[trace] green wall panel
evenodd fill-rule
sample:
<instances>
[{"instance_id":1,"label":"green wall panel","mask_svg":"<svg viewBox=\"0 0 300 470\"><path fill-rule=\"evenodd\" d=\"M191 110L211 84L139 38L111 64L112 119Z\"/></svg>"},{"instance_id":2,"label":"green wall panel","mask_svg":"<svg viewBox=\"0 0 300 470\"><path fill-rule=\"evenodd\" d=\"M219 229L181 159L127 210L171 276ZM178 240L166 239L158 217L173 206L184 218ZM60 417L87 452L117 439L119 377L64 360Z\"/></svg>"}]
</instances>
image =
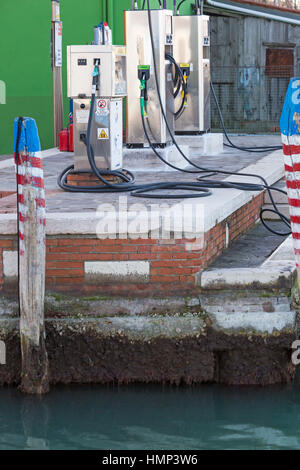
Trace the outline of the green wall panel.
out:
<instances>
[{"instance_id":1,"label":"green wall panel","mask_svg":"<svg viewBox=\"0 0 300 470\"><path fill-rule=\"evenodd\" d=\"M53 146L52 103L52 80L50 50L51 13L51 0L0 0L0 50L1 54L0 73L0 79L6 83L7 95L6 104L0 104L0 154L12 153L13 131L13 119L20 115L33 117L37 121L42 147L47 148ZM61 10L63 23L64 65L63 69L64 91L66 97L66 45L71 44L84 44L93 40L93 26L100 21L101 11L101 0L61 0ZM65 97L65 114L68 115L68 101Z\"/></svg>"},{"instance_id":2,"label":"green wall panel","mask_svg":"<svg viewBox=\"0 0 300 470\"><path fill-rule=\"evenodd\" d=\"M43 150L53 146L52 108L52 79L50 55L51 0L0 0L0 50L1 54L0 73L0 80L5 82L7 90L6 104L0 104L0 154L12 153L13 131L13 119L20 115L34 117L37 122ZM65 122L68 122L69 103L66 97L66 46L73 44L83 44L90 43L93 39L93 26L102 20L106 20L113 29L113 37L114 43L124 44L124 29L123 10L130 8L131 0L61 0L61 18L63 22L63 73ZM186 1L181 11L182 14L191 14L191 1ZM158 1L151 0L151 7L158 8ZM173 0L168 0L168 8L172 8ZM143 0L139 0L140 7Z\"/></svg>"}]
</instances>

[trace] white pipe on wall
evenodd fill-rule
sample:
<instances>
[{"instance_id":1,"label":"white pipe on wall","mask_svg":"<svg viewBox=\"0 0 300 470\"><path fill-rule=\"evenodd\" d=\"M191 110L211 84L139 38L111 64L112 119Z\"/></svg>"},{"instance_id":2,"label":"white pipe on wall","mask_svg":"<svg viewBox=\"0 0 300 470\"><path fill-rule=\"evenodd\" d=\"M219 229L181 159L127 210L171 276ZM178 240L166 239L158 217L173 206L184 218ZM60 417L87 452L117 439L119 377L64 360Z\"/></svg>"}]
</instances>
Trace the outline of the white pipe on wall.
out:
<instances>
[{"instance_id":1,"label":"white pipe on wall","mask_svg":"<svg viewBox=\"0 0 300 470\"><path fill-rule=\"evenodd\" d=\"M276 15L270 13L266 13L256 10L249 9L245 7L241 7L229 4L227 4L213 0L206 0L207 4L214 7L221 8L241 13L246 15L259 17L272 20L300 26L300 20L289 18L284 16Z\"/></svg>"}]
</instances>

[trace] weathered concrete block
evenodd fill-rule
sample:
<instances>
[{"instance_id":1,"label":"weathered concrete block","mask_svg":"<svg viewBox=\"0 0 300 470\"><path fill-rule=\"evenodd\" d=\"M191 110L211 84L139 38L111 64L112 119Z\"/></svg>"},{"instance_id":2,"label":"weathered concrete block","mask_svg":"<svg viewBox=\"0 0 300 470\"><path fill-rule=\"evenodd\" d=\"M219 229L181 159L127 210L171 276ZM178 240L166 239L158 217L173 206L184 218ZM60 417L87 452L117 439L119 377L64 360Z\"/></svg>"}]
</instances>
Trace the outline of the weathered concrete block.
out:
<instances>
[{"instance_id":1,"label":"weathered concrete block","mask_svg":"<svg viewBox=\"0 0 300 470\"><path fill-rule=\"evenodd\" d=\"M185 145L190 146L190 151L192 156L207 155L212 156L221 154L224 150L223 137L223 133L206 133L208 134L196 135L186 135L176 136L176 140L180 146Z\"/></svg>"},{"instance_id":2,"label":"weathered concrete block","mask_svg":"<svg viewBox=\"0 0 300 470\"><path fill-rule=\"evenodd\" d=\"M13 278L15 278L18 274L17 262L18 258L18 253L15 251L4 251L3 254L3 271L4 277Z\"/></svg>"},{"instance_id":3,"label":"weathered concrete block","mask_svg":"<svg viewBox=\"0 0 300 470\"><path fill-rule=\"evenodd\" d=\"M291 289L293 285L295 277L295 263L291 262L286 262L282 263L278 262L271 266L266 266L265 269L261 267L257 268L242 268L214 269L205 271L198 276L197 283L204 289L245 288L249 289L272 288Z\"/></svg>"},{"instance_id":4,"label":"weathered concrete block","mask_svg":"<svg viewBox=\"0 0 300 470\"><path fill-rule=\"evenodd\" d=\"M146 261L111 261L107 262L103 261L96 261L94 262L85 262L84 267L86 280L91 282L95 281L132 281L145 282L149 280L150 272L150 263Z\"/></svg>"},{"instance_id":5,"label":"weathered concrete block","mask_svg":"<svg viewBox=\"0 0 300 470\"><path fill-rule=\"evenodd\" d=\"M124 168L133 171L174 171L173 169L157 157L150 147L141 148L124 149L123 164ZM162 149L157 149L158 154L165 160L176 167L184 169L189 165L187 162L174 145L170 145ZM188 145L180 145L180 148L185 156L189 159L190 149Z\"/></svg>"},{"instance_id":6,"label":"weathered concrete block","mask_svg":"<svg viewBox=\"0 0 300 470\"><path fill-rule=\"evenodd\" d=\"M218 155L222 153L224 149L223 140L223 134L219 133L208 133L203 135L203 150L205 155Z\"/></svg>"}]
</instances>

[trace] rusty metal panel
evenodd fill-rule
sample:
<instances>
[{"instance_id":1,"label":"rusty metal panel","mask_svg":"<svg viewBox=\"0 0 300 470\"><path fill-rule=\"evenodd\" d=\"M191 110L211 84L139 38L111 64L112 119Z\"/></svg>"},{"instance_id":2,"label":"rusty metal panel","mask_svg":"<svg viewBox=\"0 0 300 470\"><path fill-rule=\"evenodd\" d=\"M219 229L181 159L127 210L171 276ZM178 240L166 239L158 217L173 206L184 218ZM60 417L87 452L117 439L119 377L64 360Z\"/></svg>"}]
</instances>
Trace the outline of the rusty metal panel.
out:
<instances>
[{"instance_id":1,"label":"rusty metal panel","mask_svg":"<svg viewBox=\"0 0 300 470\"><path fill-rule=\"evenodd\" d=\"M273 77L289 77L289 78L293 76L294 68L294 49L288 49L268 48L266 51L266 75Z\"/></svg>"}]
</instances>

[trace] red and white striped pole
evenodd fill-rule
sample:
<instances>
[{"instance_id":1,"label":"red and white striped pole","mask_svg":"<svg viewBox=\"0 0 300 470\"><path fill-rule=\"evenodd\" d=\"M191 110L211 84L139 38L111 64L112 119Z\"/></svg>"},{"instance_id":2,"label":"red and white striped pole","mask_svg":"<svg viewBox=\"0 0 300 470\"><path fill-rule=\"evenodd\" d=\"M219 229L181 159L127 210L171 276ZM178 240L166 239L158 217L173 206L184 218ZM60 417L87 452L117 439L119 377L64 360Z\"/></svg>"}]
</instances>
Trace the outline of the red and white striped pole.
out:
<instances>
[{"instance_id":1,"label":"red and white striped pole","mask_svg":"<svg viewBox=\"0 0 300 470\"><path fill-rule=\"evenodd\" d=\"M300 293L300 78L291 78L286 95L280 122L284 159L286 185L287 189L290 215L291 227L298 278L298 287Z\"/></svg>"},{"instance_id":2,"label":"red and white striped pole","mask_svg":"<svg viewBox=\"0 0 300 470\"><path fill-rule=\"evenodd\" d=\"M20 333L21 339L22 365L21 388L25 393L43 394L49 390L48 366L48 360L45 342L44 306L45 288L45 263L46 219L44 177L43 173L42 160L36 153L40 150L40 146L36 124L34 120L29 118L20 118L15 120L15 159L17 179L18 207L19 268Z\"/></svg>"}]
</instances>

